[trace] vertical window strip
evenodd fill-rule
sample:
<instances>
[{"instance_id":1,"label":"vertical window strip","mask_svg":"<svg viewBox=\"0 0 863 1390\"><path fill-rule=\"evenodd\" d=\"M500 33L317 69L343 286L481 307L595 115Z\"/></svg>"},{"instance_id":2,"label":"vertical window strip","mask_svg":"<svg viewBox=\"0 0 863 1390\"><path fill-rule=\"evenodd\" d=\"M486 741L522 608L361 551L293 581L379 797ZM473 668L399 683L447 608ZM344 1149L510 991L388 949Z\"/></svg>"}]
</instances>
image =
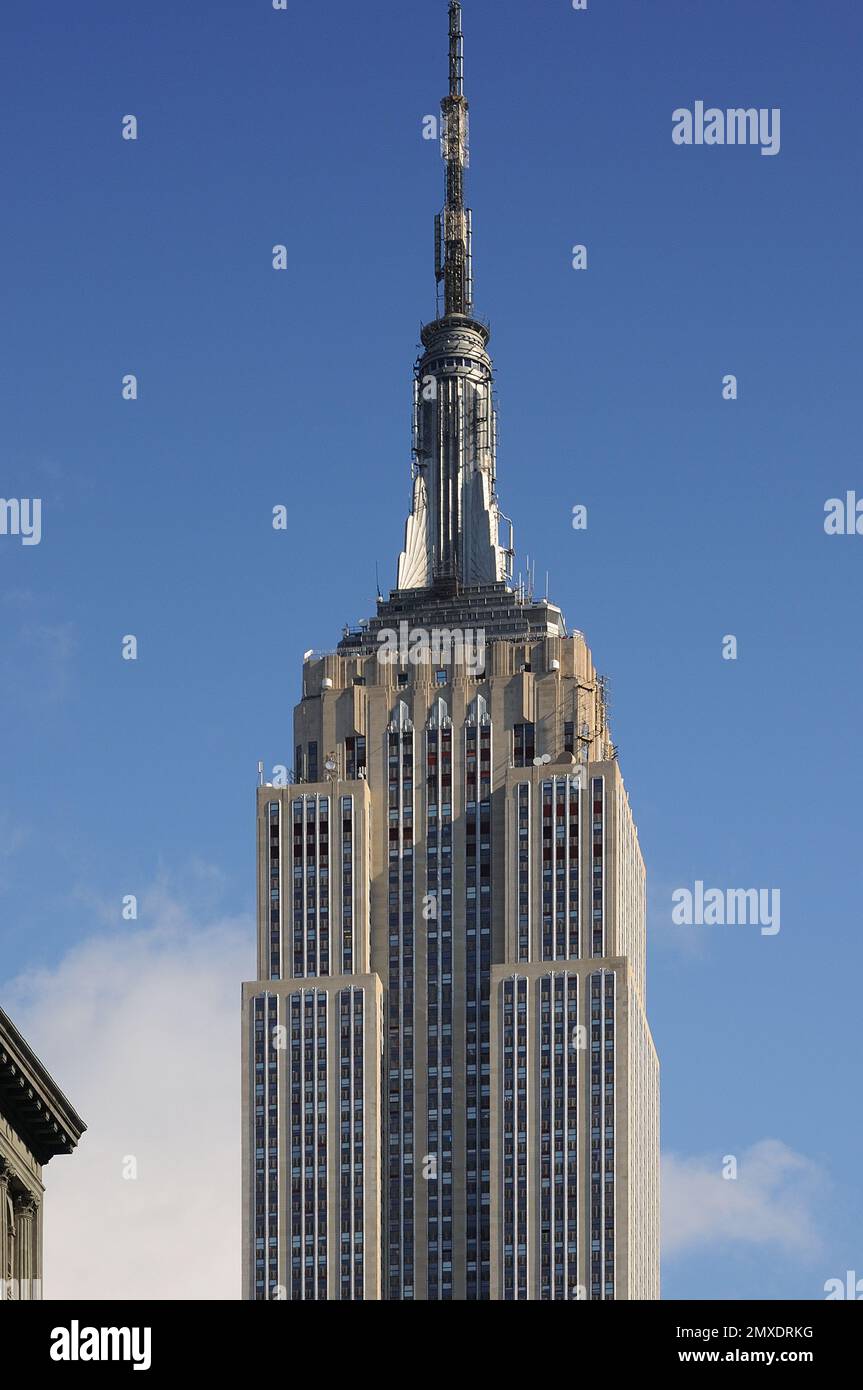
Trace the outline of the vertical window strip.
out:
<instances>
[{"instance_id":1,"label":"vertical window strip","mask_svg":"<svg viewBox=\"0 0 863 1390\"><path fill-rule=\"evenodd\" d=\"M366 774L366 738L362 735L355 735L345 738L345 775L347 780L356 780Z\"/></svg>"},{"instance_id":2,"label":"vertical window strip","mask_svg":"<svg viewBox=\"0 0 863 1390\"><path fill-rule=\"evenodd\" d=\"M293 800L292 804L293 976L298 978L330 975L330 801L328 796L311 793Z\"/></svg>"},{"instance_id":3,"label":"vertical window strip","mask_svg":"<svg viewBox=\"0 0 863 1390\"><path fill-rule=\"evenodd\" d=\"M305 797L297 797L292 802L292 930L293 978L302 978L305 974L305 933L307 881L305 815Z\"/></svg>"},{"instance_id":4,"label":"vertical window strip","mask_svg":"<svg viewBox=\"0 0 863 1390\"><path fill-rule=\"evenodd\" d=\"M535 727L533 723L525 722L514 725L513 735L513 762L515 767L526 767L532 765L535 755Z\"/></svg>"},{"instance_id":5,"label":"vertical window strip","mask_svg":"<svg viewBox=\"0 0 863 1390\"><path fill-rule=\"evenodd\" d=\"M554 783L548 780L541 783L542 827L541 833L542 875L541 887L542 903L542 960L547 961L555 960L554 919Z\"/></svg>"},{"instance_id":6,"label":"vertical window strip","mask_svg":"<svg viewBox=\"0 0 863 1390\"><path fill-rule=\"evenodd\" d=\"M277 1030L279 1025L279 998L271 993L267 998L267 1020L265 1054L266 1058L267 1130L267 1160L268 1166L267 1215L268 1286L270 1298L274 1297L279 1281L280 1249L279 1244L279 1192L280 1170L279 1131L279 1049L276 1045Z\"/></svg>"},{"instance_id":7,"label":"vertical window strip","mask_svg":"<svg viewBox=\"0 0 863 1390\"><path fill-rule=\"evenodd\" d=\"M402 703L399 720L391 723L388 737L389 953L388 1009L388 1153L389 1175L388 1251L388 1287L390 1300L413 1301L414 1233L413 1227L414 1159L413 1067L414 1063L414 901L413 846L414 802L413 731Z\"/></svg>"},{"instance_id":8,"label":"vertical window strip","mask_svg":"<svg viewBox=\"0 0 863 1390\"><path fill-rule=\"evenodd\" d=\"M555 777L552 784L553 866L553 924L554 960L565 960L568 952L568 852L567 821L568 803L565 796L566 779Z\"/></svg>"},{"instance_id":9,"label":"vertical window strip","mask_svg":"<svg viewBox=\"0 0 863 1390\"><path fill-rule=\"evenodd\" d=\"M364 1296L364 1233L365 1219L364 1128L364 1096L363 989L351 987L341 991L339 997L339 1034L340 1076L339 1108L340 1140L340 1299L345 1300L362 1300Z\"/></svg>"},{"instance_id":10,"label":"vertical window strip","mask_svg":"<svg viewBox=\"0 0 863 1390\"><path fill-rule=\"evenodd\" d=\"M566 1298L578 1300L578 1248L579 1234L578 1227L579 1165L578 1128L579 1066L583 1050L580 1046L578 998L579 982L577 975L567 974L566 979L566 1022L565 1035L566 1057L566 1121L564 1134L565 1150L566 1236Z\"/></svg>"},{"instance_id":11,"label":"vertical window strip","mask_svg":"<svg viewBox=\"0 0 863 1390\"><path fill-rule=\"evenodd\" d=\"M578 1084L577 977L568 973L543 977L539 982L540 1012L538 1033L540 1050L540 1299L560 1301L578 1298L577 1214L578 1210L578 1155L577 1104Z\"/></svg>"},{"instance_id":12,"label":"vertical window strip","mask_svg":"<svg viewBox=\"0 0 863 1390\"><path fill-rule=\"evenodd\" d=\"M567 832L568 858L567 881L568 879L567 954L570 959L578 959L581 954L580 925L580 778L571 776L566 779L568 810L568 828Z\"/></svg>"},{"instance_id":13,"label":"vertical window strip","mask_svg":"<svg viewBox=\"0 0 863 1390\"><path fill-rule=\"evenodd\" d=\"M557 1301L565 1300L566 1192L566 1072L569 1051L566 1035L565 997L566 974L557 974L553 980L553 1013L551 1030L552 1048L551 1062L553 1107L552 1112L552 1226L553 1236L552 1259L552 1277L553 1298Z\"/></svg>"},{"instance_id":14,"label":"vertical window strip","mask_svg":"<svg viewBox=\"0 0 863 1390\"><path fill-rule=\"evenodd\" d=\"M437 1053L438 1077L438 1193L439 1286L441 1300L452 1300L452 1175L453 1171L452 1014L453 923L452 916L452 822L453 740L451 724L447 721L440 731L441 747L439 776L440 786L438 809L440 844L439 867L440 896L438 918L438 952L439 996Z\"/></svg>"},{"instance_id":15,"label":"vertical window strip","mask_svg":"<svg viewBox=\"0 0 863 1390\"><path fill-rule=\"evenodd\" d=\"M480 1267L480 1299L490 1298L491 1187L490 1181L491 1118L490 1113L491 1065L490 1004L492 953L492 857L491 782L493 729L490 718L485 716L479 720L480 748L479 769L480 779L479 820L480 870L479 900L480 978L480 1098L481 1184L480 1228L481 1240Z\"/></svg>"},{"instance_id":16,"label":"vertical window strip","mask_svg":"<svg viewBox=\"0 0 863 1390\"><path fill-rule=\"evenodd\" d=\"M615 1294L616 1201L615 1106L615 1039L616 1031L615 974L611 970L604 972L603 999L603 1093L602 1097L603 1155L603 1299L613 1301Z\"/></svg>"},{"instance_id":17,"label":"vertical window strip","mask_svg":"<svg viewBox=\"0 0 863 1390\"><path fill-rule=\"evenodd\" d=\"M489 998L491 971L491 778L492 728L487 713L468 720L464 733L465 769L466 997L466 1224L467 1253L466 1290L467 1300L490 1297L490 1031Z\"/></svg>"},{"instance_id":18,"label":"vertical window strip","mask_svg":"<svg viewBox=\"0 0 863 1390\"><path fill-rule=\"evenodd\" d=\"M291 1299L310 1301L328 1298L328 1246L327 1211L328 1121L327 992L311 988L290 996L291 1039L291 1090L292 1212Z\"/></svg>"},{"instance_id":19,"label":"vertical window strip","mask_svg":"<svg viewBox=\"0 0 863 1390\"><path fill-rule=\"evenodd\" d=\"M530 805L531 787L529 782L523 782L518 785L517 792L517 872L518 902L518 961L527 962L530 958L531 890L530 851Z\"/></svg>"},{"instance_id":20,"label":"vertical window strip","mask_svg":"<svg viewBox=\"0 0 863 1390\"><path fill-rule=\"evenodd\" d=\"M528 1051L528 980L520 976L517 983L516 1018L516 1267L516 1298L525 1301L528 1296L528 1186L529 1182L528 1083L529 1056Z\"/></svg>"},{"instance_id":21,"label":"vertical window strip","mask_svg":"<svg viewBox=\"0 0 863 1390\"><path fill-rule=\"evenodd\" d=\"M428 1153L435 1166L428 1178L428 1268L427 1297L432 1301L452 1299L452 823L452 727L445 716L426 732L427 821L426 825L428 914L427 921L427 1034L428 1081L427 1122Z\"/></svg>"},{"instance_id":22,"label":"vertical window strip","mask_svg":"<svg viewBox=\"0 0 863 1390\"><path fill-rule=\"evenodd\" d=\"M312 1298L326 1300L328 1293L328 1250L327 1169L328 1165L327 1072L328 1068L327 1047L327 993L323 990L306 991L307 1010L313 1024L314 1050L312 1060L312 1068L314 1103L314 1188L315 1222L314 1263L312 1271Z\"/></svg>"},{"instance_id":23,"label":"vertical window strip","mask_svg":"<svg viewBox=\"0 0 863 1390\"><path fill-rule=\"evenodd\" d=\"M438 724L438 728L426 730L427 807L427 893L432 907L427 927L427 1042L428 1068L427 1137L429 1155L435 1166L428 1179L428 1273L427 1296L431 1302L441 1298L441 1267L442 1259L440 1145L441 1112L440 1075L441 990L442 983L441 952L442 873L441 812L442 795L441 770L443 759L442 730Z\"/></svg>"},{"instance_id":24,"label":"vertical window strip","mask_svg":"<svg viewBox=\"0 0 863 1390\"><path fill-rule=\"evenodd\" d=\"M291 1299L297 1301L303 1299L304 1258L306 1227L304 1120L305 1105L303 1069L305 1038L300 993L290 996L290 1123L291 1145Z\"/></svg>"},{"instance_id":25,"label":"vertical window strip","mask_svg":"<svg viewBox=\"0 0 863 1390\"><path fill-rule=\"evenodd\" d=\"M251 1019L250 1047L251 1051L251 1094L254 1098L254 1112L252 1118L253 1197L255 1239L251 1273L254 1284L254 1299L261 1300L265 1299L266 1263L265 1245L266 1227L266 1171L267 1153L266 1130L266 1081L264 996L254 997Z\"/></svg>"},{"instance_id":26,"label":"vertical window strip","mask_svg":"<svg viewBox=\"0 0 863 1390\"><path fill-rule=\"evenodd\" d=\"M280 803L276 801L267 802L268 881L267 886L269 897L268 920L269 972L270 979L281 979L282 895L282 865Z\"/></svg>"},{"instance_id":27,"label":"vertical window strip","mask_svg":"<svg viewBox=\"0 0 863 1390\"><path fill-rule=\"evenodd\" d=\"M540 1006L539 1014L540 1108L539 1162L540 1246L540 1299L545 1302L553 1298L553 1277L552 1258L555 1228L554 1217L554 1121L555 1081L553 1061L553 1003L552 996L553 976L541 977L539 984Z\"/></svg>"},{"instance_id":28,"label":"vertical window strip","mask_svg":"<svg viewBox=\"0 0 863 1390\"><path fill-rule=\"evenodd\" d=\"M503 1301L515 1301L516 1207L516 1178L517 1172L515 1090L516 1073L515 1056L515 978L503 980L501 987L501 1107L502 1123L501 1146L501 1199L503 1222L502 1261Z\"/></svg>"},{"instance_id":29,"label":"vertical window strip","mask_svg":"<svg viewBox=\"0 0 863 1390\"><path fill-rule=\"evenodd\" d=\"M278 1131L278 1055L274 1035L278 1022L278 997L263 993L254 998L251 1020L252 1069L254 1104L254 1269L254 1300L264 1300L275 1297L279 1279L279 1154Z\"/></svg>"},{"instance_id":30,"label":"vertical window strip","mask_svg":"<svg viewBox=\"0 0 863 1390\"><path fill-rule=\"evenodd\" d=\"M340 1300L350 1301L354 1295L353 1268L354 1207L353 1186L354 1161L353 1156L353 1090L354 1080L352 1060L353 1031L351 1013L351 990L345 989L339 993L339 1100L340 1170Z\"/></svg>"},{"instance_id":31,"label":"vertical window strip","mask_svg":"<svg viewBox=\"0 0 863 1390\"><path fill-rule=\"evenodd\" d=\"M318 887L318 856L316 798L313 794L304 797L305 815L305 831L304 844L306 879L306 915L304 933L304 947L305 967L303 973L307 978L317 975L318 917L319 910Z\"/></svg>"},{"instance_id":32,"label":"vertical window strip","mask_svg":"<svg viewBox=\"0 0 863 1390\"><path fill-rule=\"evenodd\" d=\"M353 797L348 796L341 799L341 890L342 894L341 915L341 970L344 975L354 973L354 811Z\"/></svg>"},{"instance_id":33,"label":"vertical window strip","mask_svg":"<svg viewBox=\"0 0 863 1390\"><path fill-rule=\"evenodd\" d=\"M355 1300L362 1300L364 1296L365 1187L366 1175L364 1169L365 1117L364 1110L364 990L351 989L353 1010L352 1027L352 1113L351 1117L353 1150L352 1159L353 1205L353 1295ZM372 1200L377 1201L377 1193L373 1193Z\"/></svg>"},{"instance_id":34,"label":"vertical window strip","mask_svg":"<svg viewBox=\"0 0 863 1390\"><path fill-rule=\"evenodd\" d=\"M315 1279L315 1264L317 1256L317 1204L316 1133L317 1107L315 1089L315 1052L313 991L304 990L301 995L302 1009L302 1086L303 1126L302 1135L304 1175L303 1202L305 1224L304 1235L302 1276L304 1301L314 1301L316 1292Z\"/></svg>"},{"instance_id":35,"label":"vertical window strip","mask_svg":"<svg viewBox=\"0 0 863 1390\"><path fill-rule=\"evenodd\" d=\"M605 885L604 860L605 849L604 778L593 778L590 794L591 800L592 852L591 905L592 956L604 956L605 931L605 921L604 907Z\"/></svg>"},{"instance_id":36,"label":"vertical window strip","mask_svg":"<svg viewBox=\"0 0 863 1390\"><path fill-rule=\"evenodd\" d=\"M591 1219L590 1297L594 1300L613 1300L615 1287L615 1007L615 973L606 969L590 976L591 1098Z\"/></svg>"}]
</instances>

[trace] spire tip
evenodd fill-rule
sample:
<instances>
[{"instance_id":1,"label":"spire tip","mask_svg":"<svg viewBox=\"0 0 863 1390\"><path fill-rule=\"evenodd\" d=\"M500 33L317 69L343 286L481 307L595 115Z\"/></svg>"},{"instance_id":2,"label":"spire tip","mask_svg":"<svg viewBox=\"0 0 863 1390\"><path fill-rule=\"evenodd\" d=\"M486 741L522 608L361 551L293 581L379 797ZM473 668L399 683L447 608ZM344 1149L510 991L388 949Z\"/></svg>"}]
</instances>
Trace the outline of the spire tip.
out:
<instances>
[{"instance_id":1,"label":"spire tip","mask_svg":"<svg viewBox=\"0 0 863 1390\"><path fill-rule=\"evenodd\" d=\"M458 0L450 0L449 13L449 28L450 46L449 50L450 68L450 97L463 97L463 75L464 61L463 38L461 19L461 5Z\"/></svg>"}]
</instances>

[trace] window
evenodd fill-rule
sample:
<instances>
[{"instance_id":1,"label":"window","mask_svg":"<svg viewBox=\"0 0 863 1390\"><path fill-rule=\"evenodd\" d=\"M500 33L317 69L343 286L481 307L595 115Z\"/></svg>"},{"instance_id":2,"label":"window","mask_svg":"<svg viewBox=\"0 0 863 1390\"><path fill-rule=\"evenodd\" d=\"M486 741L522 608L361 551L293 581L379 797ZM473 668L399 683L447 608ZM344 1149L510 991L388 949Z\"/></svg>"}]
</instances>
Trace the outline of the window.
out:
<instances>
[{"instance_id":1,"label":"window","mask_svg":"<svg viewBox=\"0 0 863 1390\"><path fill-rule=\"evenodd\" d=\"M531 723L515 724L514 733L514 766L523 767L531 765L535 756L535 726Z\"/></svg>"},{"instance_id":2,"label":"window","mask_svg":"<svg viewBox=\"0 0 863 1390\"><path fill-rule=\"evenodd\" d=\"M355 780L366 773L366 740L364 735L354 735L345 739L345 763L346 779Z\"/></svg>"}]
</instances>

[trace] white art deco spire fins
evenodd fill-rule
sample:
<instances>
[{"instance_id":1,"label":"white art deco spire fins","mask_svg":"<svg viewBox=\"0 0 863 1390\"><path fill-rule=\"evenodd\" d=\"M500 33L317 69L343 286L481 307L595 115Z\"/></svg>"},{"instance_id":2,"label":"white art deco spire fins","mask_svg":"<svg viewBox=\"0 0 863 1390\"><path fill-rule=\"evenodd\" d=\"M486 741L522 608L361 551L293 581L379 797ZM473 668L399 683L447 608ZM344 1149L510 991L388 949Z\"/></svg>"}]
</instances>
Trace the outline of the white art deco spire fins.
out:
<instances>
[{"instance_id":1,"label":"white art deco spire fins","mask_svg":"<svg viewBox=\"0 0 863 1390\"><path fill-rule=\"evenodd\" d=\"M404 549L398 562L398 590L438 587L474 587L508 580L512 566L512 527L505 548L499 542L500 515L495 492L496 450L496 417L493 401L493 368L486 349L490 331L473 317L471 212L464 205L465 170L469 159L468 103L464 95L463 46L460 4L453 0L449 7L449 92L441 104L441 146L445 167L445 204L435 223L435 264L437 284L443 286L443 314L422 330L423 353L416 367L413 439L413 496Z\"/></svg>"}]
</instances>

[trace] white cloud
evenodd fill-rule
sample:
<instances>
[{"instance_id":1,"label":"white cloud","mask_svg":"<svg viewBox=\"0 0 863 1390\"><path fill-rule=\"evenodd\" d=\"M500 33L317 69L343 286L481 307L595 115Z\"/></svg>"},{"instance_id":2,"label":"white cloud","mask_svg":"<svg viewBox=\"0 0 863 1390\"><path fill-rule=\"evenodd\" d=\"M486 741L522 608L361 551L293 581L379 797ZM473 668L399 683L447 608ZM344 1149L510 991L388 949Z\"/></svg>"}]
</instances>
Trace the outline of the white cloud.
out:
<instances>
[{"instance_id":1,"label":"white cloud","mask_svg":"<svg viewBox=\"0 0 863 1390\"><path fill-rule=\"evenodd\" d=\"M254 925L247 919L198 920L162 888L142 900L139 921L101 932L72 949L55 970L20 977L4 989L4 1006L89 1127L74 1155L54 1158L46 1168L45 1298L239 1298L240 1292L240 983L254 974ZM138 1161L137 1181L123 1179L123 1159L130 1154Z\"/></svg>"},{"instance_id":2,"label":"white cloud","mask_svg":"<svg viewBox=\"0 0 863 1390\"><path fill-rule=\"evenodd\" d=\"M662 1168L663 1252L668 1256L733 1246L773 1246L791 1255L812 1256L822 1246L814 1210L827 1182L818 1165L777 1139L764 1139L737 1156L737 1179L722 1177L722 1155L709 1158L683 1158L674 1154L664 1155Z\"/></svg>"}]
</instances>

